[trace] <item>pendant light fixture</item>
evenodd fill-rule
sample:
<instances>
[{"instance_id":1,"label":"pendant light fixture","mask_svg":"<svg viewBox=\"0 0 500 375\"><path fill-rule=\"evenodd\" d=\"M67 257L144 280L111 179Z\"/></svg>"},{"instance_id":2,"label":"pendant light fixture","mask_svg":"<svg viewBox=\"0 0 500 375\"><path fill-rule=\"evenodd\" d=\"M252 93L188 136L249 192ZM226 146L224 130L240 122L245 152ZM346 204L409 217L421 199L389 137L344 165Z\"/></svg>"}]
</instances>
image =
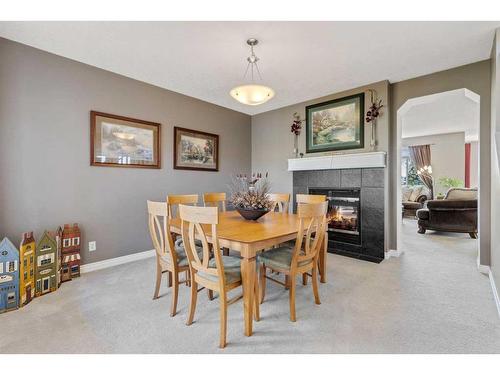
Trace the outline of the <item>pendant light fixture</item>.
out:
<instances>
[{"instance_id":1,"label":"pendant light fixture","mask_svg":"<svg viewBox=\"0 0 500 375\"><path fill-rule=\"evenodd\" d=\"M259 59L254 52L254 46L258 44L258 40L254 38L251 38L246 41L251 50L251 55L247 58L248 64L243 79L244 81L250 69L251 79L251 83L249 84L241 85L234 88L230 91L230 95L235 99L241 103L254 106L262 104L274 97L275 93L270 87L254 83L254 72L256 72L260 81L262 80L257 63Z\"/></svg>"}]
</instances>

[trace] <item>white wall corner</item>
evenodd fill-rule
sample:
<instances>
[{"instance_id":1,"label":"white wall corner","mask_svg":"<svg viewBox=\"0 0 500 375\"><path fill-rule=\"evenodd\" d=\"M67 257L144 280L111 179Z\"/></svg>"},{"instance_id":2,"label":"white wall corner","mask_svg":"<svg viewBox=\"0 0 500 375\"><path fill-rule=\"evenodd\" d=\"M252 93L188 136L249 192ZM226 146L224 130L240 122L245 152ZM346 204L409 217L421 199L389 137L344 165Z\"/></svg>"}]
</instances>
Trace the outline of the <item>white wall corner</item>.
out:
<instances>
[{"instance_id":1,"label":"white wall corner","mask_svg":"<svg viewBox=\"0 0 500 375\"><path fill-rule=\"evenodd\" d=\"M477 260L477 267L480 273L487 275L489 275L490 271L490 267L489 266L480 264L480 260L478 255Z\"/></svg>"},{"instance_id":2,"label":"white wall corner","mask_svg":"<svg viewBox=\"0 0 500 375\"><path fill-rule=\"evenodd\" d=\"M384 259L388 259L392 257L399 257L405 252L402 250L396 250L393 249L386 251L384 255Z\"/></svg>"},{"instance_id":3,"label":"white wall corner","mask_svg":"<svg viewBox=\"0 0 500 375\"><path fill-rule=\"evenodd\" d=\"M80 269L81 273L86 273L99 270L116 266L148 258L155 256L155 249L141 252L119 257L108 259L101 261L82 265Z\"/></svg>"}]
</instances>

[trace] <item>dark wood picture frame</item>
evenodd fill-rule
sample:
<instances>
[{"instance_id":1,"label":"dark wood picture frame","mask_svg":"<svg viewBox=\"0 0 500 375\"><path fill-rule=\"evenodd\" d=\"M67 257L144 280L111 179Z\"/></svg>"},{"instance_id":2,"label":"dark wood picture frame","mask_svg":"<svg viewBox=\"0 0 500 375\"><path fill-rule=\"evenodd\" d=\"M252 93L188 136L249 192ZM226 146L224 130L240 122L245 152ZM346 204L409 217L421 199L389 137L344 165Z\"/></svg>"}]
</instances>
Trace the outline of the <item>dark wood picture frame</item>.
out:
<instances>
[{"instance_id":1,"label":"dark wood picture frame","mask_svg":"<svg viewBox=\"0 0 500 375\"><path fill-rule=\"evenodd\" d=\"M312 105L306 106L306 153L324 152L333 151L356 149L364 148L364 137L365 125L364 120L365 114L364 93L360 93L358 94L352 95L328 101ZM314 148L312 145L312 123L311 118L313 110L323 107L332 107L342 102L354 101L355 100L359 100L359 107L357 115L359 118L359 144L355 145L350 144L333 146L319 147Z\"/></svg>"},{"instance_id":2,"label":"dark wood picture frame","mask_svg":"<svg viewBox=\"0 0 500 375\"><path fill-rule=\"evenodd\" d=\"M219 172L219 135L202 131L191 129L184 128L180 127L174 127L174 135L173 139L174 145L174 152L173 157L174 169L181 170L191 170L202 171ZM208 168L193 166L180 165L180 163L178 160L178 140L182 133L189 133L195 135L204 136L207 138L214 138L215 149L214 156L213 155L214 160L215 168Z\"/></svg>"},{"instance_id":3,"label":"dark wood picture frame","mask_svg":"<svg viewBox=\"0 0 500 375\"><path fill-rule=\"evenodd\" d=\"M92 110L90 113L90 165L93 166L116 167L133 168L138 168L161 169L161 124L157 123L133 118L111 114ZM154 163L146 164L134 163L103 162L96 160L96 154L95 156L96 146L96 137L97 117L101 117L108 118L112 120L116 120L128 122L132 125L135 123L141 125L145 128L151 128L153 131L153 157Z\"/></svg>"}]
</instances>

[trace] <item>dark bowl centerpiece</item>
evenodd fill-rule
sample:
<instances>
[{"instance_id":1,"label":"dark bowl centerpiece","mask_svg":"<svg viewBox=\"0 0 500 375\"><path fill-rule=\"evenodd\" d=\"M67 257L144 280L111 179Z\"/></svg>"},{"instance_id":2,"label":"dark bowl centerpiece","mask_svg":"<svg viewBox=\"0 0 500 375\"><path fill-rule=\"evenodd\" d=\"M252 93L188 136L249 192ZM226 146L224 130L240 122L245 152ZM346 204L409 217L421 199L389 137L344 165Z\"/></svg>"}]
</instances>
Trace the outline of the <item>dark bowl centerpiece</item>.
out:
<instances>
[{"instance_id":1,"label":"dark bowl centerpiece","mask_svg":"<svg viewBox=\"0 0 500 375\"><path fill-rule=\"evenodd\" d=\"M261 173L255 173L250 176L242 175L238 175L233 180L230 186L231 194L230 202L241 216L247 220L257 220L272 210L274 203L268 198L269 189L269 185L267 181L267 175L263 178Z\"/></svg>"}]
</instances>

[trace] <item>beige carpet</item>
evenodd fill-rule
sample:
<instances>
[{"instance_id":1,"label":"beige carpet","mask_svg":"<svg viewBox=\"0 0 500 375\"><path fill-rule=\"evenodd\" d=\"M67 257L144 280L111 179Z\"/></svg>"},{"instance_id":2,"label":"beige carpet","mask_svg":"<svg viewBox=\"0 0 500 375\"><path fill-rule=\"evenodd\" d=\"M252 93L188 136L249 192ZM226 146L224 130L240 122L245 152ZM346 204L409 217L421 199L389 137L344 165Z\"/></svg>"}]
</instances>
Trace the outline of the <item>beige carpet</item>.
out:
<instances>
[{"instance_id":1,"label":"beige carpet","mask_svg":"<svg viewBox=\"0 0 500 375\"><path fill-rule=\"evenodd\" d=\"M469 239L468 235L416 234L415 221L404 220L405 252L400 258L390 258L379 265L334 255L328 255L328 284L320 284L321 306L314 305L311 286L297 288L297 323L289 322L287 292L277 285L269 283L267 298L261 309L262 320L254 325L255 333L249 338L243 335L242 308L241 301L229 307L228 345L225 350L218 349L218 300L209 301L203 291L200 297L194 325L185 327L189 289L181 287L178 316L169 318L170 290L162 288L163 297L153 302L154 260L150 259L87 274L81 278L65 284L56 292L37 299L23 309L0 315L0 353L492 353L500 353L500 323L487 277L476 270L476 240Z\"/></svg>"}]
</instances>

